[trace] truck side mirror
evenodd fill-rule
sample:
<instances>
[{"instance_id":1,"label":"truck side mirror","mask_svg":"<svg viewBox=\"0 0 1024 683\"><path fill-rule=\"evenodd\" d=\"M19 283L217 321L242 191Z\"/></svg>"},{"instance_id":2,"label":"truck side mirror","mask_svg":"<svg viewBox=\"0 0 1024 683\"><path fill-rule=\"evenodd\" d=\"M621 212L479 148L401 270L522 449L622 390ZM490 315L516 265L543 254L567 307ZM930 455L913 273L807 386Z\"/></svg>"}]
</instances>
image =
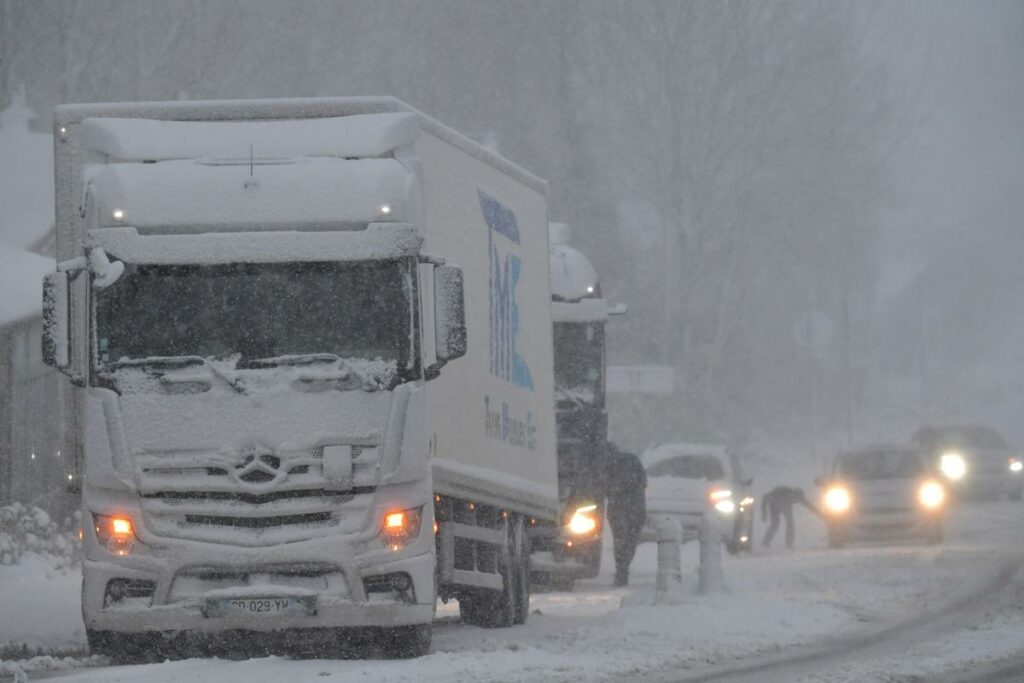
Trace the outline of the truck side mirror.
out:
<instances>
[{"instance_id":1,"label":"truck side mirror","mask_svg":"<svg viewBox=\"0 0 1024 683\"><path fill-rule=\"evenodd\" d=\"M45 363L68 375L72 375L70 357L69 273L64 271L45 274L43 282L43 313L42 356Z\"/></svg>"},{"instance_id":2,"label":"truck side mirror","mask_svg":"<svg viewBox=\"0 0 1024 683\"><path fill-rule=\"evenodd\" d=\"M439 361L446 362L462 357L467 351L467 338L463 278L462 270L456 266L442 265L434 268L435 324L436 356Z\"/></svg>"}]
</instances>

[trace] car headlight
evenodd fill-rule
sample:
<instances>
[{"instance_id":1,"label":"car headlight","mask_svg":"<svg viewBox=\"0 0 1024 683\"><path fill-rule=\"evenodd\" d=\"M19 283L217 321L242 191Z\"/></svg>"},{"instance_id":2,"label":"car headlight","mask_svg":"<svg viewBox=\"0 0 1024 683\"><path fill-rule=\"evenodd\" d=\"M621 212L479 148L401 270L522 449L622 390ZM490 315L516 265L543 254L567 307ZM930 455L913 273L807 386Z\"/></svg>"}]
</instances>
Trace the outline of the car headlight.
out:
<instances>
[{"instance_id":1,"label":"car headlight","mask_svg":"<svg viewBox=\"0 0 1024 683\"><path fill-rule=\"evenodd\" d=\"M826 509L830 512L838 514L847 512L851 506L851 497L850 493L845 487L839 486L834 486L827 490L824 496L824 501Z\"/></svg>"},{"instance_id":2,"label":"car headlight","mask_svg":"<svg viewBox=\"0 0 1024 683\"><path fill-rule=\"evenodd\" d=\"M592 533L598 528L597 509L596 503L578 507L571 517L566 527L569 533L576 536L580 536Z\"/></svg>"},{"instance_id":3,"label":"car headlight","mask_svg":"<svg viewBox=\"0 0 1024 683\"><path fill-rule=\"evenodd\" d=\"M729 499L721 499L714 504L715 509L719 512L725 514L732 514L735 510L735 505L733 501Z\"/></svg>"},{"instance_id":4,"label":"car headlight","mask_svg":"<svg viewBox=\"0 0 1024 683\"><path fill-rule=\"evenodd\" d=\"M1024 464L1020 459L1014 458L1010 458L1008 465L1009 470L1014 473L1018 473L1024 470Z\"/></svg>"},{"instance_id":5,"label":"car headlight","mask_svg":"<svg viewBox=\"0 0 1024 683\"><path fill-rule=\"evenodd\" d=\"M941 507L945 500L945 491L941 484L933 481L929 481L922 484L918 491L918 500L921 505L928 509L935 509Z\"/></svg>"},{"instance_id":6,"label":"car headlight","mask_svg":"<svg viewBox=\"0 0 1024 683\"><path fill-rule=\"evenodd\" d=\"M967 470L967 466L966 462L961 454L956 452L948 452L941 455L940 460L940 470L944 476L951 480L955 481L964 477Z\"/></svg>"}]
</instances>

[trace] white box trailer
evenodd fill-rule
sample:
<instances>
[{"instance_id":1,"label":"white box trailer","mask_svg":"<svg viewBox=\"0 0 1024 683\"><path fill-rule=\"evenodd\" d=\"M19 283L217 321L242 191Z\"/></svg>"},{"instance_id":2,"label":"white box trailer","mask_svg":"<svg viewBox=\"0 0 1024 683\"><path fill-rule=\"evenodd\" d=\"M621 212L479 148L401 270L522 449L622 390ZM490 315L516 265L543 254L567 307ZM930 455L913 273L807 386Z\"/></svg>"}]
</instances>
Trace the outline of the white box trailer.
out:
<instances>
[{"instance_id":1,"label":"white box trailer","mask_svg":"<svg viewBox=\"0 0 1024 683\"><path fill-rule=\"evenodd\" d=\"M299 628L308 643L341 630L385 636L388 651L407 656L427 651L437 596L458 598L464 620L493 627L523 622L528 614L529 525L558 523L546 189L542 180L390 97L325 99L66 105L55 110L58 268L46 278L44 355L74 380L80 427L68 480L82 489L84 540L83 614L92 649L120 658L240 631L252 642Z\"/></svg>"}]
</instances>

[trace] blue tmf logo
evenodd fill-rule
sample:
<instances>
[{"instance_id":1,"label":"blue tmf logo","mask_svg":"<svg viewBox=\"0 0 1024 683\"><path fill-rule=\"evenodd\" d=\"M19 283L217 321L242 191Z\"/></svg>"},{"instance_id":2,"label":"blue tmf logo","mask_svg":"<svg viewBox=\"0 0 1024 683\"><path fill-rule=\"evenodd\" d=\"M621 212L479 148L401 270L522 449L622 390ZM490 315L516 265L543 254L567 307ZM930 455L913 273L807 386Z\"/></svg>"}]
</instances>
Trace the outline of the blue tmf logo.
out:
<instances>
[{"instance_id":1,"label":"blue tmf logo","mask_svg":"<svg viewBox=\"0 0 1024 683\"><path fill-rule=\"evenodd\" d=\"M530 370L526 362L518 353L517 342L520 331L520 321L517 292L522 272L520 256L510 250L520 243L519 227L514 212L483 192L479 192L482 212L488 227L490 302L490 344L491 374L533 391L534 386Z\"/></svg>"}]
</instances>

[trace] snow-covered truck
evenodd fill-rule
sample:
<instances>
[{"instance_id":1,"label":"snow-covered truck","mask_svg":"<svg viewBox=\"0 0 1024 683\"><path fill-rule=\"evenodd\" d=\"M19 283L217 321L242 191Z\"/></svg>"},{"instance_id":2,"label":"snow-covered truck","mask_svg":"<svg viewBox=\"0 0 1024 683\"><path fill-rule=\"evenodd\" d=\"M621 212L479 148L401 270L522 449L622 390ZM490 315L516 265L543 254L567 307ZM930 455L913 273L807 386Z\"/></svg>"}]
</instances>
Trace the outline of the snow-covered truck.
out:
<instances>
[{"instance_id":1,"label":"snow-covered truck","mask_svg":"<svg viewBox=\"0 0 1024 683\"><path fill-rule=\"evenodd\" d=\"M551 223L550 228L550 254L559 485L562 514L561 525L536 527L533 534L533 576L537 582L569 587L576 578L592 578L598 574L600 566L606 487L605 477L608 441L608 422L605 401L606 354L605 325L610 316L624 314L625 304L610 305L603 296L597 272L587 257L570 245L572 229L564 223Z\"/></svg>"},{"instance_id":2,"label":"snow-covered truck","mask_svg":"<svg viewBox=\"0 0 1024 683\"><path fill-rule=\"evenodd\" d=\"M68 105L55 109L57 268L44 282L44 356L76 384L77 448L67 479L83 491L83 614L91 649L120 658L242 631L247 640L278 642L283 631L334 644L339 634L382 637L386 650L407 657L427 651L437 597L458 599L463 620L491 627L522 623L529 612L529 526L558 523L558 508L546 185L532 174L390 97Z\"/></svg>"}]
</instances>

